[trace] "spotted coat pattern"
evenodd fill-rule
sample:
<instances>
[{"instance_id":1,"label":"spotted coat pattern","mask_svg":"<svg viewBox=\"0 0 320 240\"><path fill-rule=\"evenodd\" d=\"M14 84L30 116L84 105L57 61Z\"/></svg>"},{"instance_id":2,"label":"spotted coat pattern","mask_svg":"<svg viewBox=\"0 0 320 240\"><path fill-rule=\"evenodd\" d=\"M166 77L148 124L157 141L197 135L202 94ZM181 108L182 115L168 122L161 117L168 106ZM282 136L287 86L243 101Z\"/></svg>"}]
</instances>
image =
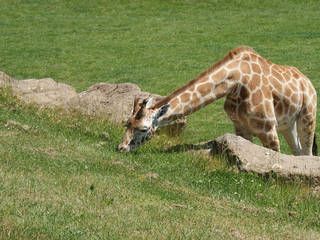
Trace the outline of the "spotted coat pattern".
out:
<instances>
[{"instance_id":1,"label":"spotted coat pattern","mask_svg":"<svg viewBox=\"0 0 320 240\"><path fill-rule=\"evenodd\" d=\"M174 119L194 112L212 102L222 97L226 97L224 108L230 118L234 124L236 134L251 140L252 136L256 136L260 139L264 146L280 152L280 147L277 132L283 134L292 150L295 155L311 155L312 146L315 127L317 96L316 92L310 80L295 67L277 65L263 58L251 48L247 47L240 47L229 52L227 56L207 71L203 73L197 78L184 87L182 92L171 96L169 100L170 107L168 112L164 118Z\"/></svg>"},{"instance_id":2,"label":"spotted coat pattern","mask_svg":"<svg viewBox=\"0 0 320 240\"><path fill-rule=\"evenodd\" d=\"M130 120L130 126L138 125L143 127L144 123L163 107L168 106L165 113L152 126L152 135L157 128L171 121L194 112L222 97L226 98L224 109L234 125L236 134L250 140L255 136L259 138L264 146L280 152L278 132L284 135L294 155L312 155L312 147L315 127L316 115L317 94L310 80L295 67L277 65L263 58L250 47L242 46L230 51L224 58L184 86L180 88L148 109L142 106L138 106ZM139 111L144 113L142 117L135 117ZM127 132L134 132L133 128L127 128ZM130 142L130 138L126 138L126 142Z\"/></svg>"}]
</instances>

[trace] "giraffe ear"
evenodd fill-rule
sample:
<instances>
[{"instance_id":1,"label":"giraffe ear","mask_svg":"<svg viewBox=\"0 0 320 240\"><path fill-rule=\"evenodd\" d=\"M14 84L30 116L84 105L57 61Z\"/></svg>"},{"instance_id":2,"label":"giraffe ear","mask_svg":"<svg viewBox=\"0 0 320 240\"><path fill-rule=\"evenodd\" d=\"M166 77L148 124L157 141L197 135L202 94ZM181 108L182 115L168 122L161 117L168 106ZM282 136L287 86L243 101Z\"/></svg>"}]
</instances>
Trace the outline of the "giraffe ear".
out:
<instances>
[{"instance_id":1,"label":"giraffe ear","mask_svg":"<svg viewBox=\"0 0 320 240\"><path fill-rule=\"evenodd\" d=\"M149 98L147 101L146 105L146 109L150 109L152 106L154 102L153 98Z\"/></svg>"}]
</instances>

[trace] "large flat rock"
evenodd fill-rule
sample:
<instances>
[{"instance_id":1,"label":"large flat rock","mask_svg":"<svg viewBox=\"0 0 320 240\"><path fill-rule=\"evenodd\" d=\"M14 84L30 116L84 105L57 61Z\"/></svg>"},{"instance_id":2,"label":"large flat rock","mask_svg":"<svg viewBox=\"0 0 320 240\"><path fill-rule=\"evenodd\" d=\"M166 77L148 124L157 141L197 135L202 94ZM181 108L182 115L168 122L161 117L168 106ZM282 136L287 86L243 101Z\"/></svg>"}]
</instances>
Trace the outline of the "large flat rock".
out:
<instances>
[{"instance_id":1,"label":"large flat rock","mask_svg":"<svg viewBox=\"0 0 320 240\"><path fill-rule=\"evenodd\" d=\"M296 156L283 154L261 146L255 144L239 136L236 136L232 134L226 134L219 137L211 143L213 153L216 154L225 155L227 160L230 164L236 165L239 170L249 172L253 172L264 175L271 175L275 174L280 177L287 178L304 178L309 179L313 182L320 183L320 157L314 156Z\"/></svg>"}]
</instances>

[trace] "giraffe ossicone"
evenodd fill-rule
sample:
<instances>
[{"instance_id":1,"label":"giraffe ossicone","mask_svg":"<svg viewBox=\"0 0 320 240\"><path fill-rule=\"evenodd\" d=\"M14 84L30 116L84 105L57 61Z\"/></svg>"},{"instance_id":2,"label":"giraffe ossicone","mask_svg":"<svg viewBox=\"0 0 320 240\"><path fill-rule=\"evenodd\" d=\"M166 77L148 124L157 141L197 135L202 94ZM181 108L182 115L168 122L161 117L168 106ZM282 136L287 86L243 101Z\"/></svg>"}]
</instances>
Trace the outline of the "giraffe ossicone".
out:
<instances>
[{"instance_id":1,"label":"giraffe ossicone","mask_svg":"<svg viewBox=\"0 0 320 240\"><path fill-rule=\"evenodd\" d=\"M222 97L226 98L224 109L234 125L236 134L250 140L255 136L259 138L264 146L276 151L280 151L278 132L283 134L294 155L312 155L312 149L315 149L314 133L316 121L317 94L310 80L295 67L277 65L263 58L251 48L246 46L242 46L228 52L224 58L202 73L196 78L158 102L154 102L152 98L141 101L135 100L132 114L126 124L127 128L123 138L123 142L118 146L118 150L128 152L143 144L151 138L157 129L180 117L188 115L204 107L210 103Z\"/></svg>"}]
</instances>

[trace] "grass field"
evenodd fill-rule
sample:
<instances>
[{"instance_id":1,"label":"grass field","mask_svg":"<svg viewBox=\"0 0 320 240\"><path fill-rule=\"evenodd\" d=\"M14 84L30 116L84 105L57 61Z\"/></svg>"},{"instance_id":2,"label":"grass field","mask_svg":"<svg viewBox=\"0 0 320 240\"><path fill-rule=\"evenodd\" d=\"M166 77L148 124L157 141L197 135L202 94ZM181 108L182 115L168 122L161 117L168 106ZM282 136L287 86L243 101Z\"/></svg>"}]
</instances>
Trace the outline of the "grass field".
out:
<instances>
[{"instance_id":1,"label":"grass field","mask_svg":"<svg viewBox=\"0 0 320 240\"><path fill-rule=\"evenodd\" d=\"M320 239L320 197L315 188L298 182L286 183L276 179L267 179L244 173L237 173L225 166L223 159L209 159L184 152L168 152L165 148L184 143L195 143L213 139L227 132L233 132L232 124L227 118L219 101L188 117L188 127L180 137L157 136L149 143L132 154L120 154L114 150L122 139L123 127L99 120L78 116L64 117L53 111L39 112L32 107L22 105L2 90L0 94L0 239ZM57 81L68 83L80 92L96 82L132 82L138 84L142 90L165 95L187 82L225 55L227 51L239 45L249 45L266 58L276 63L296 66L309 77L319 92L320 72L319 62L320 48L320 3L316 1L243 1L239 0L213 1L124 1L0 0L0 70L18 79L51 77ZM5 124L9 119L32 127L26 131L19 126ZM281 145L282 152L290 153L283 139ZM105 131L110 135L107 140L101 135Z\"/></svg>"}]
</instances>

